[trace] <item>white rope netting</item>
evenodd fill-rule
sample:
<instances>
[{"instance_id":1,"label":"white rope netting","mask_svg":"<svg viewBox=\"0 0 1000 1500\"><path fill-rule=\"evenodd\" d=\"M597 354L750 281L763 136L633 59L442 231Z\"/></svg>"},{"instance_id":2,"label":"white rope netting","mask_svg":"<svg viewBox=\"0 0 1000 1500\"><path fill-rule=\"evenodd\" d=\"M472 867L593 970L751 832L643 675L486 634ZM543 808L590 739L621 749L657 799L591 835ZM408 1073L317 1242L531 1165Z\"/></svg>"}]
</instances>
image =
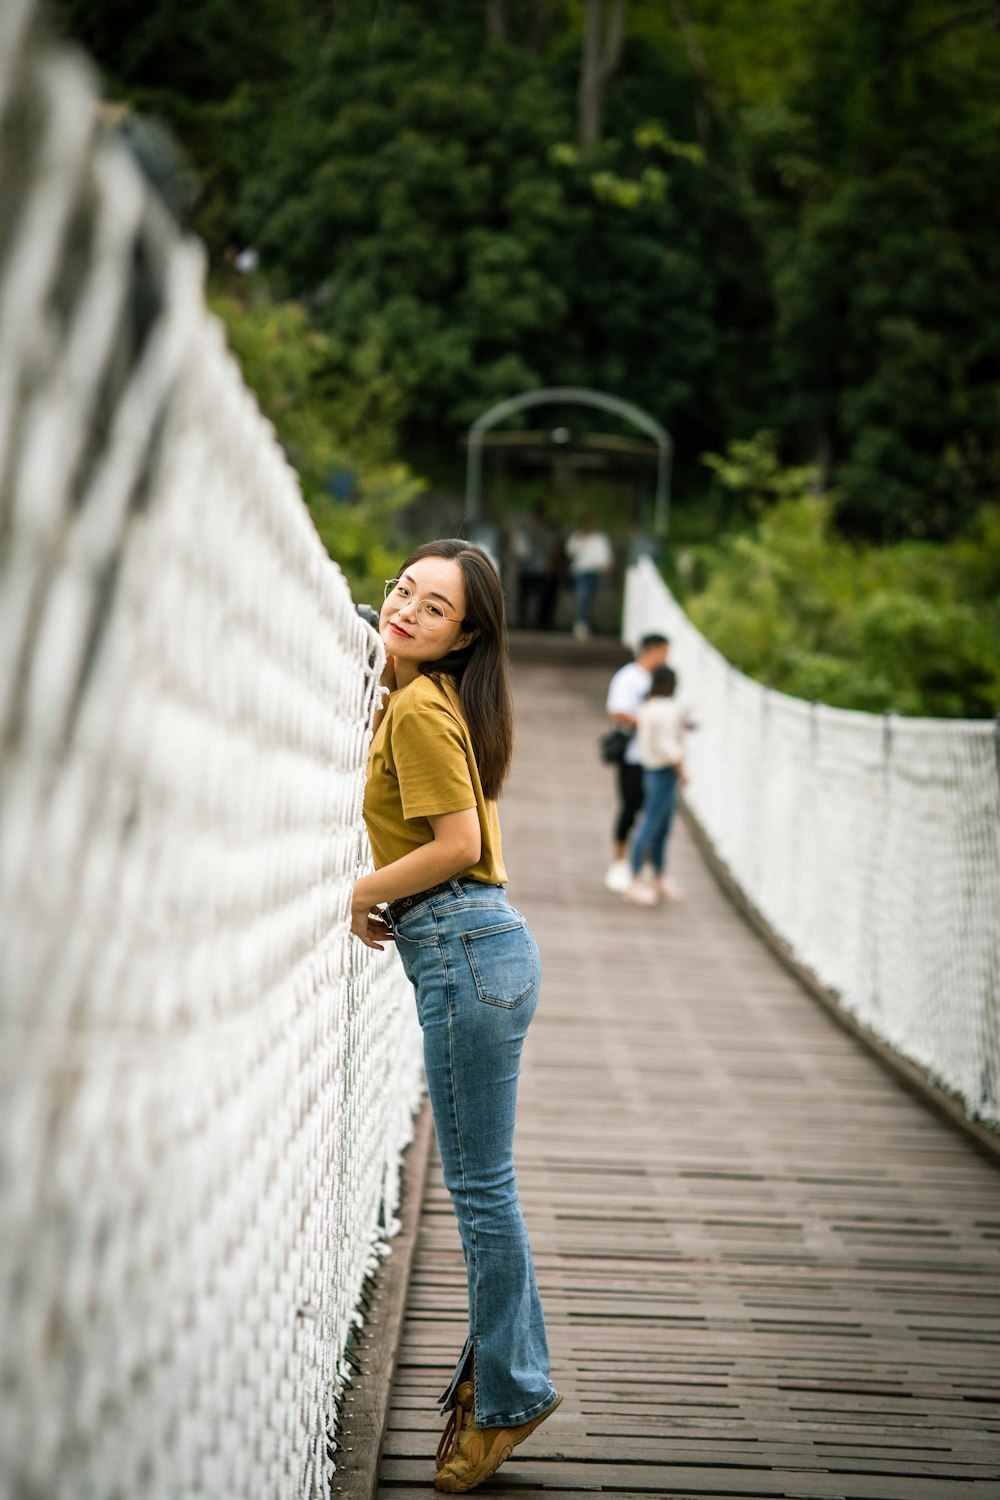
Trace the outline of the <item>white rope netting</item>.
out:
<instances>
[{"instance_id":1,"label":"white rope netting","mask_svg":"<svg viewBox=\"0 0 1000 1500\"><path fill-rule=\"evenodd\" d=\"M685 800L743 892L779 937L856 1018L963 1101L970 1117L1000 1125L1000 757L997 725L991 722L916 719L846 711L806 702L769 690L735 670L697 631L647 559L628 573L624 634L633 645L649 630L668 634L682 698L700 727L689 737L686 761L692 774Z\"/></svg>"},{"instance_id":2,"label":"white rope netting","mask_svg":"<svg viewBox=\"0 0 1000 1500\"><path fill-rule=\"evenodd\" d=\"M0 1324L0 1494L29 1497L294 1497L327 1494L330 1431L364 1279L392 1222L399 1164L421 1088L419 1037L409 989L393 953L370 955L348 934L349 891L364 844L360 812L374 640L312 529L294 477L203 306L201 251L178 236L126 150L101 134L89 69L37 37L31 4L10 0L0 8L0 872Z\"/></svg>"}]
</instances>

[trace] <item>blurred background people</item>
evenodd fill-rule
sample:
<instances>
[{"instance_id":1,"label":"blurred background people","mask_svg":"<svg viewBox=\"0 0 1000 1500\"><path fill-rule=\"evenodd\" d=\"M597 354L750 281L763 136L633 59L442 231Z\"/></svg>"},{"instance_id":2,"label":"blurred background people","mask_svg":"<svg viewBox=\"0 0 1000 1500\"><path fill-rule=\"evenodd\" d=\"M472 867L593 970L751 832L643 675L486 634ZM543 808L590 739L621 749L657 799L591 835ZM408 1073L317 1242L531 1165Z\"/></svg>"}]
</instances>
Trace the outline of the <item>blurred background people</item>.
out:
<instances>
[{"instance_id":1,"label":"blurred background people","mask_svg":"<svg viewBox=\"0 0 1000 1500\"><path fill-rule=\"evenodd\" d=\"M666 849L675 810L677 786L686 782L683 760L687 716L675 697L677 678L672 668L662 664L653 670L648 694L639 711L635 741L640 758L643 794L641 817L632 842L630 858L631 880L623 892L624 899L640 905L655 905L660 898L676 901L683 899L683 891L666 873ZM648 862L651 872L650 879L644 879L644 868Z\"/></svg>"},{"instance_id":2,"label":"blurred background people","mask_svg":"<svg viewBox=\"0 0 1000 1500\"><path fill-rule=\"evenodd\" d=\"M614 824L612 862L605 876L605 885L610 890L621 893L631 884L631 870L626 856L629 836L643 802L643 769L639 744L635 736L640 710L648 694L655 669L666 665L670 643L665 635L650 632L640 640L634 661L620 668L610 681L605 708L613 724L620 724L633 731L633 736L617 769L618 808Z\"/></svg>"},{"instance_id":3,"label":"blurred background people","mask_svg":"<svg viewBox=\"0 0 1000 1500\"><path fill-rule=\"evenodd\" d=\"M538 504L514 531L511 546L517 572L517 592L516 621L518 629L537 629L547 631L552 630L559 589L563 547L559 529L550 517L544 505Z\"/></svg>"},{"instance_id":4,"label":"blurred background people","mask_svg":"<svg viewBox=\"0 0 1000 1500\"><path fill-rule=\"evenodd\" d=\"M594 603L601 580L610 576L614 560L611 544L606 534L598 530L594 516L586 516L566 541L565 548L569 560L574 592L574 612L573 635L579 639L587 639L591 630L591 617Z\"/></svg>"}]
</instances>

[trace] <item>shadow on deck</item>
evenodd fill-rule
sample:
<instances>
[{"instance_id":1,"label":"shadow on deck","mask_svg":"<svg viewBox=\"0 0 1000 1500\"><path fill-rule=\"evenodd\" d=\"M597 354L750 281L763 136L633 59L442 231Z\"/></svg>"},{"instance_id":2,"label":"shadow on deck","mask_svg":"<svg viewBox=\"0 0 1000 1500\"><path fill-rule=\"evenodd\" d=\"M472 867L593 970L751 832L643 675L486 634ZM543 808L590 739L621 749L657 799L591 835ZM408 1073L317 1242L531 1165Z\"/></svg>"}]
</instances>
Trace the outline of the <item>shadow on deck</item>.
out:
<instances>
[{"instance_id":1,"label":"shadow on deck","mask_svg":"<svg viewBox=\"0 0 1000 1500\"><path fill-rule=\"evenodd\" d=\"M1000 1173L971 1143L896 1082L806 994L725 899L682 825L675 829L670 868L689 894L683 905L645 912L604 891L613 777L596 759L607 667L535 662L516 668L520 755L501 809L512 895L539 940L545 972L542 1001L526 1047L519 1114L519 1178L548 1320L555 1381L566 1398L561 1408L477 1494L578 1496L607 1489L621 1496L848 1497L852 1500L947 1500L996 1494L1000 1457ZM417 1239L397 1352L393 1319L375 1319L362 1346L362 1369L387 1373L398 1354L380 1466L350 1460L334 1479L334 1493L402 1500L429 1494L439 1423L434 1402L464 1337L464 1274L459 1242L432 1148L422 1201L409 1204Z\"/></svg>"}]
</instances>

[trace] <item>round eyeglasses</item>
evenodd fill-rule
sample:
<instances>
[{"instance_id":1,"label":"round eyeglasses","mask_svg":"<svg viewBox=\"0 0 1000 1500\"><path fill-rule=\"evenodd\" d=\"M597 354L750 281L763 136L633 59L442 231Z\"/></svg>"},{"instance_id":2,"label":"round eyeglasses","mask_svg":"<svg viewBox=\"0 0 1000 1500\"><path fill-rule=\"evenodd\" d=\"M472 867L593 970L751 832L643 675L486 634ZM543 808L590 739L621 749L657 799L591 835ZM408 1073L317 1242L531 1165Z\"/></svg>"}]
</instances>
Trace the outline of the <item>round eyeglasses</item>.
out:
<instances>
[{"instance_id":1,"label":"round eyeglasses","mask_svg":"<svg viewBox=\"0 0 1000 1500\"><path fill-rule=\"evenodd\" d=\"M455 617L448 616L440 605L430 599L422 599L417 602L414 608L414 615L417 621L427 629L434 629L446 622L461 624L461 620ZM390 579L385 582L384 598L387 602L391 598L401 607L413 599L413 591L408 584L398 579Z\"/></svg>"}]
</instances>

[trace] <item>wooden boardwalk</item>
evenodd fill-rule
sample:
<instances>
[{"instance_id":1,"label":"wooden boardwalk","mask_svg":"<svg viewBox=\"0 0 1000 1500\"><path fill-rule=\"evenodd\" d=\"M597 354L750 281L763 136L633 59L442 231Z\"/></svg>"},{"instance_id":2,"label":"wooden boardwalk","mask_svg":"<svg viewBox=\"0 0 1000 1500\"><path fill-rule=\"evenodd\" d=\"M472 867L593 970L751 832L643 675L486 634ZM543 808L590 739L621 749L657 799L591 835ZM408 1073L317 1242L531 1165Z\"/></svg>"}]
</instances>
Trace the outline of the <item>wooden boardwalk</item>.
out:
<instances>
[{"instance_id":1,"label":"wooden boardwalk","mask_svg":"<svg viewBox=\"0 0 1000 1500\"><path fill-rule=\"evenodd\" d=\"M526 1047L519 1114L518 1167L563 1406L477 1494L578 1497L605 1490L621 1497L849 1497L853 1500L993 1500L1000 1495L1000 1170L895 1081L788 975L722 895L683 827L676 828L671 867L689 894L683 906L632 910L603 889L612 786L594 751L607 672L595 666L518 665L519 759L502 811L512 896L537 934L545 968L542 1001ZM464 1337L464 1274L457 1231L432 1155L376 1493L383 1500L428 1496L440 1423L434 1403Z\"/></svg>"}]
</instances>

